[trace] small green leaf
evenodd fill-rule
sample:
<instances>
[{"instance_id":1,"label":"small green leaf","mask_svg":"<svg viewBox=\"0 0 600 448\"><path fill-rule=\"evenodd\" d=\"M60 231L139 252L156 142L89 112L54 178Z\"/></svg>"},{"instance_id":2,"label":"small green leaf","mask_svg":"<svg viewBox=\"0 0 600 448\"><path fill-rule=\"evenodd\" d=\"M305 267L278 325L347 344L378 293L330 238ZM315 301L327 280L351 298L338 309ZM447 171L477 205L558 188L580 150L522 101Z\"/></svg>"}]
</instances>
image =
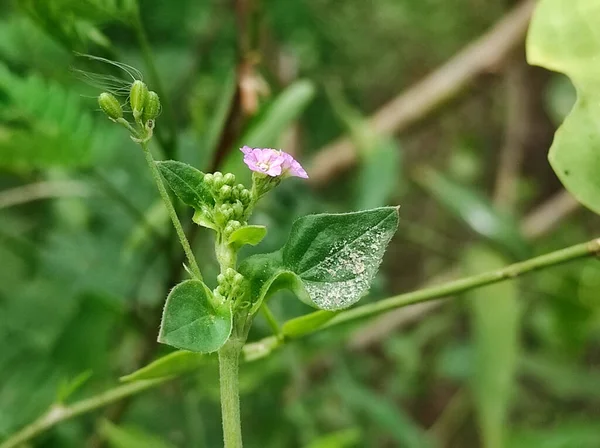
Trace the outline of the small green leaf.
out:
<instances>
[{"instance_id":1,"label":"small green leaf","mask_svg":"<svg viewBox=\"0 0 600 448\"><path fill-rule=\"evenodd\" d=\"M600 22L600 3L596 0L574 0L567 2L560 0L545 0L538 3L530 25L527 41L527 58L529 63L562 73L570 78L577 91L577 101L569 115L556 133L549 155L551 165L563 184L580 202L594 211L600 214L600 128L597 123L600 112L600 87L598 80L600 73L598 62L600 55L600 42L597 29Z\"/></svg>"},{"instance_id":2,"label":"small green leaf","mask_svg":"<svg viewBox=\"0 0 600 448\"><path fill-rule=\"evenodd\" d=\"M311 313L286 321L282 327L282 334L286 337L293 338L297 338L313 332L324 325L334 317L337 313L330 311L321 310Z\"/></svg>"},{"instance_id":3,"label":"small green leaf","mask_svg":"<svg viewBox=\"0 0 600 448\"><path fill-rule=\"evenodd\" d=\"M355 213L309 215L295 221L288 240L282 249L274 253L257 255L246 259L240 266L239 270L250 282L253 311L257 309L265 298L277 290L285 288L293 290L300 299L308 304L321 309L332 310L347 308L359 300L368 290L382 260L386 248L398 226L398 207L384 207Z\"/></svg>"},{"instance_id":4,"label":"small green leaf","mask_svg":"<svg viewBox=\"0 0 600 448\"><path fill-rule=\"evenodd\" d=\"M91 377L93 373L91 370L89 370L81 373L71 380L63 382L60 386L57 395L57 403L64 403L67 399L84 385Z\"/></svg>"},{"instance_id":5,"label":"small green leaf","mask_svg":"<svg viewBox=\"0 0 600 448\"><path fill-rule=\"evenodd\" d=\"M218 350L228 340L232 327L232 310L227 306L216 308L213 303L212 293L205 284L198 280L187 280L175 286L168 296L163 313L158 341L180 349L203 353L210 353Z\"/></svg>"},{"instance_id":6,"label":"small green leaf","mask_svg":"<svg viewBox=\"0 0 600 448\"><path fill-rule=\"evenodd\" d=\"M194 371L200 367L209 364L213 361L213 357L207 354L190 352L190 351L179 350L171 353L160 358L128 375L121 377L120 380L124 382L130 382L134 381L155 379L176 376L189 372Z\"/></svg>"},{"instance_id":7,"label":"small green leaf","mask_svg":"<svg viewBox=\"0 0 600 448\"><path fill-rule=\"evenodd\" d=\"M178 161L169 160L155 162L165 180L176 195L186 204L197 210L201 209L203 205L212 206L216 202L210 190L204 182L204 173L189 165Z\"/></svg>"},{"instance_id":8,"label":"small green leaf","mask_svg":"<svg viewBox=\"0 0 600 448\"><path fill-rule=\"evenodd\" d=\"M470 382L474 398L483 446L487 448L498 448L506 446L506 421L509 410L510 399L513 389L516 364L518 357L520 308L518 300L518 288L515 280L477 289L468 294L474 343L474 355L473 376ZM507 261L494 252L482 247L477 247L468 252L465 263L468 274L498 269L506 265Z\"/></svg>"},{"instance_id":9,"label":"small green leaf","mask_svg":"<svg viewBox=\"0 0 600 448\"><path fill-rule=\"evenodd\" d=\"M254 225L247 225L249 226L244 226L236 230L230 235L228 239L228 243L236 248L239 248L247 244L255 246L260 243L265 236L267 232L266 226Z\"/></svg>"},{"instance_id":10,"label":"small green leaf","mask_svg":"<svg viewBox=\"0 0 600 448\"><path fill-rule=\"evenodd\" d=\"M491 201L473 189L460 184L431 169L419 169L415 176L415 181L451 213L468 225L473 231L487 238L501 247L513 256L522 259L527 258L530 252L527 243L521 234L516 220L495 208Z\"/></svg>"}]
</instances>

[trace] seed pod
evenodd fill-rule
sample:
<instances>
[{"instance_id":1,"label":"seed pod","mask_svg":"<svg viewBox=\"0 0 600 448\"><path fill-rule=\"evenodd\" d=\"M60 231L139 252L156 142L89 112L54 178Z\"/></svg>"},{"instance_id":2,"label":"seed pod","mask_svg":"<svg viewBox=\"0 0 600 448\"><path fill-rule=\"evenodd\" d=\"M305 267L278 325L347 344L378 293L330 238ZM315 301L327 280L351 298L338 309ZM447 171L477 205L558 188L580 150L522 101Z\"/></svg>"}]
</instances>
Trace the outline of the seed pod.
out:
<instances>
[{"instance_id":1,"label":"seed pod","mask_svg":"<svg viewBox=\"0 0 600 448\"><path fill-rule=\"evenodd\" d=\"M161 108L161 104L157 93L153 91L149 91L147 95L143 109L142 120L145 124L149 120L153 120L157 117L160 112Z\"/></svg>"},{"instance_id":2,"label":"seed pod","mask_svg":"<svg viewBox=\"0 0 600 448\"><path fill-rule=\"evenodd\" d=\"M135 120L137 121L141 119L143 111L148 95L148 90L146 84L139 80L133 82L130 92L130 103Z\"/></svg>"},{"instance_id":3,"label":"seed pod","mask_svg":"<svg viewBox=\"0 0 600 448\"><path fill-rule=\"evenodd\" d=\"M103 112L107 115L110 119L115 120L119 119L123 117L123 111L120 104L115 96L106 92L104 92L99 95L98 99L98 103Z\"/></svg>"}]
</instances>

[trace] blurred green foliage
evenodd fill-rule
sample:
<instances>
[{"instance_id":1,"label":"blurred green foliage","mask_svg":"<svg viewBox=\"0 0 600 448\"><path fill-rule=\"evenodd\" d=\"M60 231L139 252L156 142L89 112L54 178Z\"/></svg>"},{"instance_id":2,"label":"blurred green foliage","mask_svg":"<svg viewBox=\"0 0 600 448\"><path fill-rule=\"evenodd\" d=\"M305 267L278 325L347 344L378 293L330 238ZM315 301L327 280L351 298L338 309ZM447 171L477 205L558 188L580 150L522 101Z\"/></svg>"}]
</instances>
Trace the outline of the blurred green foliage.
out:
<instances>
[{"instance_id":1,"label":"blurred green foliage","mask_svg":"<svg viewBox=\"0 0 600 448\"><path fill-rule=\"evenodd\" d=\"M401 226L366 302L415 288L453 267L469 263L469 272L482 270L496 258L522 258L525 254L539 254L599 235L600 219L583 209L568 216L546 215L560 225L528 243L515 225L561 188L545 158L555 127L573 103L569 81L538 69L527 68L526 88L531 94L522 168L512 181L520 195L510 211L498 209L491 198L507 122L503 114L507 107L503 68L477 81L462 97L410 132L392 137L365 131L366 119L373 111L439 65L501 18L512 2L476 0L262 1L253 15L257 55L254 75L269 86L256 114L233 127L229 116L235 93L237 27L231 2L100 0L31 0L0 3L0 198L17 195L17 204L0 210L0 441L44 412L52 402L77 400L100 392L169 350L155 343L165 294L182 278L181 255L138 148L97 110L98 88L87 86L73 75L72 67L118 76L110 66L93 66L74 51L108 57L139 67L151 87L152 77L142 46L145 35L174 116L178 136L175 157L206 171L220 151L232 150L224 165L244 177L236 144L289 146L303 163L334 137L349 133L360 151L360 165L316 191L300 181L282 185L257 210L254 221L270 230L260 248L244 247L244 254L272 251L284 243L294 218L307 213L401 204ZM248 447L496 447L490 439L501 436L506 447L600 447L600 298L600 263L590 260L537 273L514 285L476 292L486 300L517 302L523 313L516 323L492 305L474 307L475 296L452 302L390 333L368 350L352 350L347 344L365 325L353 324L296 341L269 357L241 367L243 433ZM216 447L221 441L216 366L209 360L176 356L167 367L191 372L161 387L59 425L31 442L31 447ZM75 179L87 187L84 197L74 191L41 200L21 187ZM279 322L304 315L311 308L282 294L269 302ZM207 280L217 272L208 232L199 232L193 243ZM510 386L491 384L496 368L510 370L500 355L515 357ZM271 327L259 317L249 339L269 336ZM485 261L475 259L467 247L478 240ZM485 231L464 216L476 215L485 220ZM159 159L170 149L156 143L152 149ZM181 219L192 231L191 218L181 206ZM443 176L431 182L421 167ZM167 116L160 116L156 126L166 128ZM509 344L518 332L518 348ZM145 372L161 372L164 363Z\"/></svg>"}]
</instances>

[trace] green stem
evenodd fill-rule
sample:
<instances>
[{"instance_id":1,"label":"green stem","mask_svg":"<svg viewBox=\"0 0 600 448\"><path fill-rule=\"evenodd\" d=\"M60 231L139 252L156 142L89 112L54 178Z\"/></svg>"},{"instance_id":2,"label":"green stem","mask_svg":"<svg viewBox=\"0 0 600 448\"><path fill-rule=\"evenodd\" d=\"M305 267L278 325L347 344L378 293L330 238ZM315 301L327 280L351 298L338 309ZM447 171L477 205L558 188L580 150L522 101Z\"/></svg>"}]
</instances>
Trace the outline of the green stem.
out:
<instances>
[{"instance_id":1,"label":"green stem","mask_svg":"<svg viewBox=\"0 0 600 448\"><path fill-rule=\"evenodd\" d=\"M487 285L518 277L524 274L578 259L600 254L600 238L588 242L576 245L521 262L510 265L500 269L449 282L441 285L426 288L412 292L402 294L370 304L341 312L326 323L322 328L327 328L347 322L377 315L387 311L409 305L428 301L467 291Z\"/></svg>"},{"instance_id":2,"label":"green stem","mask_svg":"<svg viewBox=\"0 0 600 448\"><path fill-rule=\"evenodd\" d=\"M264 303L263 303L260 308L269 326L273 332L276 337L281 337L281 329L279 324L276 318L273 314L269 307Z\"/></svg>"},{"instance_id":3,"label":"green stem","mask_svg":"<svg viewBox=\"0 0 600 448\"><path fill-rule=\"evenodd\" d=\"M573 246L497 270L450 282L442 285L392 297L373 304L366 305L338 314L325 325L314 329L311 333L342 323L375 315L393 309L411 304L440 298L452 294L464 292L478 287L511 279L532 272L579 259L596 256L600 256L600 238ZM68 406L55 406L42 417L24 428L1 444L0 448L13 448L33 438L61 422L104 406L120 399L157 386L176 377L172 377L135 382L118 387ZM234 413L239 417L239 398L236 405L235 397L239 397L237 379L232 373L237 372L239 357L232 357L230 352L225 349L234 350L228 345L236 340L238 356L242 342L238 339L232 339L219 352L222 373L226 377L221 379L222 392L229 403L224 411L224 427L226 412L228 424L235 421ZM267 356L277 347L286 341L272 336L243 346L244 353L254 353L253 360ZM228 430L225 437L241 433L238 420L237 429ZM237 446L232 444L226 448Z\"/></svg>"},{"instance_id":4,"label":"green stem","mask_svg":"<svg viewBox=\"0 0 600 448\"><path fill-rule=\"evenodd\" d=\"M0 448L13 448L18 447L42 433L62 422L120 400L128 396L136 394L164 383L167 379L166 378L153 380L139 381L116 387L93 397L79 401L70 405L56 404L51 407L46 413L14 435L0 444Z\"/></svg>"},{"instance_id":5,"label":"green stem","mask_svg":"<svg viewBox=\"0 0 600 448\"><path fill-rule=\"evenodd\" d=\"M202 280L203 278L194 256L191 248L168 193L164 185L159 171L155 163L147 142L141 142L141 146L144 152L146 160L162 199L167 209L174 227L184 251L193 274L197 279Z\"/></svg>"},{"instance_id":6,"label":"green stem","mask_svg":"<svg viewBox=\"0 0 600 448\"><path fill-rule=\"evenodd\" d=\"M239 360L241 349L243 343L234 337L227 342L219 351L220 395L222 414L223 433L224 441L224 448L242 448L242 442L239 393Z\"/></svg>"}]
</instances>

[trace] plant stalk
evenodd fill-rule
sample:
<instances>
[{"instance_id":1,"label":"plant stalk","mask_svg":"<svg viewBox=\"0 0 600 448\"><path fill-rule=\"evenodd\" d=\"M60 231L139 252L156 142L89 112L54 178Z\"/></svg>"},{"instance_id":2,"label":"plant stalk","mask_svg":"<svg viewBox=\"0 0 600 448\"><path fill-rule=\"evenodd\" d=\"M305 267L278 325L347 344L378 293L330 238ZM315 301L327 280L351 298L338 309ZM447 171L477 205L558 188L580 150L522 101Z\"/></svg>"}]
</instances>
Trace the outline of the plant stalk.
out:
<instances>
[{"instance_id":1,"label":"plant stalk","mask_svg":"<svg viewBox=\"0 0 600 448\"><path fill-rule=\"evenodd\" d=\"M161 197L167 209L172 222L184 251L189 264L189 266L193 274L197 279L202 280L203 278L194 256L190 245L188 241L180 221L174 208L168 193L164 185L160 172L156 166L155 162L146 142L141 142L141 146L144 152L146 160Z\"/></svg>"},{"instance_id":2,"label":"plant stalk","mask_svg":"<svg viewBox=\"0 0 600 448\"><path fill-rule=\"evenodd\" d=\"M239 393L239 361L241 350L243 343L237 340L234 335L218 352L219 360L220 386L220 397L222 413L222 417L224 444L224 448L242 448L242 440Z\"/></svg>"}]
</instances>

